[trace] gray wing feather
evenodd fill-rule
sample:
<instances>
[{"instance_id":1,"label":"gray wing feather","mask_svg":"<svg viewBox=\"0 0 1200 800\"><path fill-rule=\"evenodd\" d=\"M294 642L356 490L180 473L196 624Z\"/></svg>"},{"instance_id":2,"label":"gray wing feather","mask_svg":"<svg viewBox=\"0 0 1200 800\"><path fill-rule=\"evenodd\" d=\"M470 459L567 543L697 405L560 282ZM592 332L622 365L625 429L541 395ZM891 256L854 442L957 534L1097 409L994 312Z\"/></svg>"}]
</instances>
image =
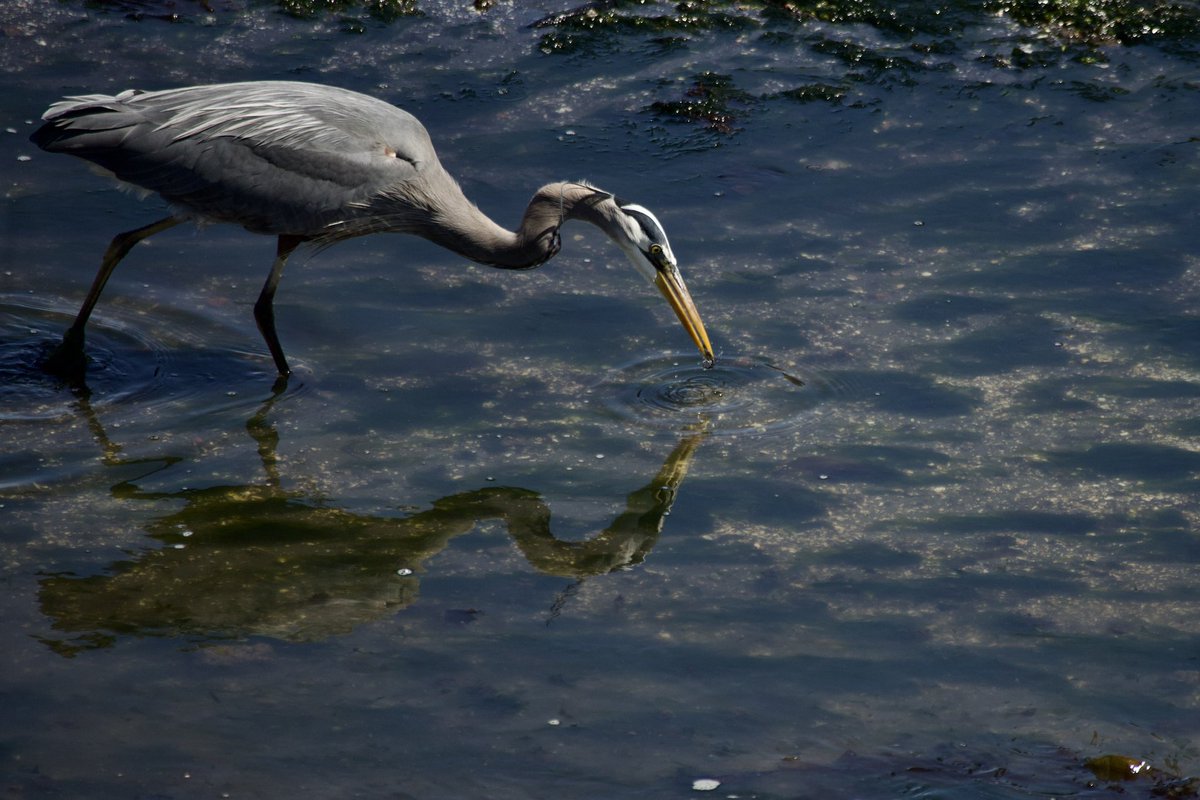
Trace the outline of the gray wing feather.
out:
<instances>
[{"instance_id":1,"label":"gray wing feather","mask_svg":"<svg viewBox=\"0 0 1200 800\"><path fill-rule=\"evenodd\" d=\"M286 82L258 82L195 87L157 92L125 91L115 96L87 95L67 98L52 105L43 117L45 124L30 138L45 150L75 154L104 168L123 181L157 193L174 205L202 217L237 223L257 232L316 236L356 228L355 214L367 216L378 197L394 195L428 171L441 169L426 130L411 114L374 98L332 87Z\"/></svg>"}]
</instances>

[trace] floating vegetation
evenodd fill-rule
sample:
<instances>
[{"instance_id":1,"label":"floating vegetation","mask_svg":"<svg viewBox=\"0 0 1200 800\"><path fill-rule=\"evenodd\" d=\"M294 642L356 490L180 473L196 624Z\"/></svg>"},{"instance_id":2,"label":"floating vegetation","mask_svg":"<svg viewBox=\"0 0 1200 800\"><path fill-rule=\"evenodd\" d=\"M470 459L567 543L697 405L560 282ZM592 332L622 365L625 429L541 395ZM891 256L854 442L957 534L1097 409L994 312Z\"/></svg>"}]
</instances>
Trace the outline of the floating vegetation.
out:
<instances>
[{"instance_id":1,"label":"floating vegetation","mask_svg":"<svg viewBox=\"0 0 1200 800\"><path fill-rule=\"evenodd\" d=\"M700 125L706 134L721 136L737 133L740 121L761 102L779 100L862 108L873 104L869 88L914 87L930 71L953 71L961 67L960 41L971 27L994 26L997 17L1008 17L1026 28L994 40L994 50L974 55L976 63L1007 71L1040 70L1071 60L1083 64L1107 62L1112 56L1105 47L1149 43L1195 50L1200 43L1200 4L1178 0L1137 3L1132 0L936 0L932 2L877 0L685 0L679 3L650 0L600 0L539 20L530 27L544 31L538 43L543 54L595 54L629 47L631 39L668 51L692 48L725 31L766 46L808 51L802 58L823 57L843 66L834 78L754 95L736 86L737 75L702 72L692 78L682 97L656 100L643 110L662 120ZM1082 98L1100 103L1120 99L1127 90L1104 83L1075 81L1067 88Z\"/></svg>"},{"instance_id":2,"label":"floating vegetation","mask_svg":"<svg viewBox=\"0 0 1200 800\"><path fill-rule=\"evenodd\" d=\"M737 119L753 102L755 98L736 87L730 76L711 72L704 72L694 77L690 86L685 90L684 99L677 101L655 101L646 110L658 117L671 121L684 122L700 122L714 132L727 134L735 132Z\"/></svg>"},{"instance_id":3,"label":"floating vegetation","mask_svg":"<svg viewBox=\"0 0 1200 800\"><path fill-rule=\"evenodd\" d=\"M819 82L804 84L778 92L756 96L737 87L732 76L710 72L704 72L693 77L681 100L656 101L645 107L645 111L667 122L700 124L709 132L717 134L734 134L740 129L737 123L762 102L781 98L800 103L827 103L840 106L849 91L845 87Z\"/></svg>"},{"instance_id":4,"label":"floating vegetation","mask_svg":"<svg viewBox=\"0 0 1200 800\"><path fill-rule=\"evenodd\" d=\"M1140 775L1148 775L1151 770L1150 766L1144 759L1136 759L1114 754L1110 754L1089 759L1084 764L1096 777L1103 781L1115 781L1134 780Z\"/></svg>"},{"instance_id":5,"label":"floating vegetation","mask_svg":"<svg viewBox=\"0 0 1200 800\"><path fill-rule=\"evenodd\" d=\"M360 16L382 23L389 23L404 17L423 16L418 0L259 0L255 5L268 7L273 6L286 15L299 19L316 19L332 15L341 16L344 23ZM175 22L189 20L201 14L236 14L245 9L245 3L232 0L82 0L85 7L104 12L121 13L134 20L150 19ZM476 0L475 9L483 11L492 4L486 0Z\"/></svg>"},{"instance_id":6,"label":"floating vegetation","mask_svg":"<svg viewBox=\"0 0 1200 800\"><path fill-rule=\"evenodd\" d=\"M1144 3L1127 0L963 0L959 2L885 2L881 0L687 0L671 3L648 0L601 0L539 20L532 27L549 30L541 39L541 50L547 53L569 53L614 44L620 36L684 34L712 30L772 29L817 21L837 26L865 26L907 40L933 36L946 43L965 28L997 15L1005 15L1041 34L1056 38L1066 45L1139 44L1166 41L1195 43L1200 34L1200 5L1182 0L1160 0Z\"/></svg>"},{"instance_id":7,"label":"floating vegetation","mask_svg":"<svg viewBox=\"0 0 1200 800\"><path fill-rule=\"evenodd\" d=\"M810 0L806 2L776 1L766 0L761 3L763 19L817 20L838 25L852 25L865 24L877 29L905 37L921 35L950 36L962 28L963 4L951 4L920 2L897 3L868 0Z\"/></svg>"},{"instance_id":8,"label":"floating vegetation","mask_svg":"<svg viewBox=\"0 0 1200 800\"><path fill-rule=\"evenodd\" d=\"M1149 785L1150 795L1157 797L1163 797L1172 800L1183 800L1200 796L1200 782L1197 778L1179 775L1173 764L1166 764L1163 769L1155 769L1147 760L1116 754L1108 754L1087 759L1084 763L1086 767L1098 781L1108 784L1116 784L1135 781L1139 781ZM1125 793L1124 789L1119 789L1120 793Z\"/></svg>"},{"instance_id":9,"label":"floating vegetation","mask_svg":"<svg viewBox=\"0 0 1200 800\"><path fill-rule=\"evenodd\" d=\"M535 22L531 27L553 29L541 37L540 48L544 53L568 53L615 44L620 37L632 34L648 34L659 39L673 35L716 29L750 29L758 26L754 16L746 14L741 4L711 0L687 0L673 4L670 10L664 10L663 5L652 0L606 0L585 5L570 11L552 15ZM627 9L653 7L654 13L637 13Z\"/></svg>"},{"instance_id":10,"label":"floating vegetation","mask_svg":"<svg viewBox=\"0 0 1200 800\"><path fill-rule=\"evenodd\" d=\"M990 12L1008 15L1023 25L1041 29L1062 39L1096 45L1119 43L1125 45L1150 43L1154 41L1196 39L1200 34L1200 7L1194 3L1176 2L1134 2L1130 0L987 0L985 6Z\"/></svg>"},{"instance_id":11,"label":"floating vegetation","mask_svg":"<svg viewBox=\"0 0 1200 800\"><path fill-rule=\"evenodd\" d=\"M1200 47L1200 3L1183 0L966 0L721 0L596 0L533 22L541 53L594 55L629 49L631 41L640 42L645 58L684 50L727 32L765 46L808 51L802 57L833 60L833 77L753 95L738 86L735 75L706 71L690 76L663 76L661 86L686 85L680 97L659 98L642 109L659 120L696 126L687 143L712 146L714 138L737 134L745 117L764 102L782 100L859 108L873 105L872 89L916 86L924 72L958 70L963 56L958 50L965 31L1006 17L1027 28L995 41L993 50L974 55L975 63L1007 71L1042 70L1069 59L1083 64L1108 62L1111 46L1149 44L1196 50ZM345 32L358 33L408 17L423 16L419 0L248 0L257 7L270 7L298 20L337 18ZM185 21L198 13L237 14L240 7L235 0L77 0L88 6L141 19ZM1065 88L1086 100L1102 103L1121 99L1128 90L1102 82L1075 81ZM495 5L494 0L460 0L483 16Z\"/></svg>"},{"instance_id":12,"label":"floating vegetation","mask_svg":"<svg viewBox=\"0 0 1200 800\"><path fill-rule=\"evenodd\" d=\"M840 60L853 71L846 76L849 81L875 83L886 75L893 81L906 85L914 85L915 81L909 73L927 71L927 67L919 61L905 56L890 54L849 41L825 39L812 45L815 51Z\"/></svg>"},{"instance_id":13,"label":"floating vegetation","mask_svg":"<svg viewBox=\"0 0 1200 800\"><path fill-rule=\"evenodd\" d=\"M597 0L535 21L530 27L544 32L539 41L540 50L546 54L607 52L619 47L628 37L637 36L662 46L686 46L690 37L709 31L763 31L764 42L786 43L810 21L842 28L865 26L903 41L924 52L953 46L953 40L966 28L1003 15L1030 29L1033 37L1059 41L1059 50L1080 46L1092 49L1107 45L1163 44L1195 50L1200 41L1200 4L1186 0L943 0L933 2L866 0ZM385 23L422 14L419 0L249 0L254 6L272 6L297 19L314 19L336 14L346 19L364 18ZM246 4L232 0L74 0L87 8L126 14L132 18L184 21L200 14L237 14ZM494 0L461 0L462 4L484 14L497 4Z\"/></svg>"},{"instance_id":14,"label":"floating vegetation","mask_svg":"<svg viewBox=\"0 0 1200 800\"><path fill-rule=\"evenodd\" d=\"M389 23L404 17L418 16L422 14L417 0L274 0L281 11L291 16L304 19L312 19L328 14L350 14L364 11L367 17L379 22Z\"/></svg>"},{"instance_id":15,"label":"floating vegetation","mask_svg":"<svg viewBox=\"0 0 1200 800\"><path fill-rule=\"evenodd\" d=\"M807 84L779 92L776 96L801 103L824 102L836 105L840 104L848 92L844 88L824 83L818 83Z\"/></svg>"}]
</instances>

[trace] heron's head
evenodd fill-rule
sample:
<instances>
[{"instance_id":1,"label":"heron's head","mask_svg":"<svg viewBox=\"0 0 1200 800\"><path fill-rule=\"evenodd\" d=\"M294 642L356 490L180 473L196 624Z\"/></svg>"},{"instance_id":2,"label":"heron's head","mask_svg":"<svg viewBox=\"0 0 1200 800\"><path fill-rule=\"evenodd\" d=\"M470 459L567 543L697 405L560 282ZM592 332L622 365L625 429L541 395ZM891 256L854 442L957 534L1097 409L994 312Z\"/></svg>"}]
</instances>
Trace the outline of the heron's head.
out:
<instances>
[{"instance_id":1,"label":"heron's head","mask_svg":"<svg viewBox=\"0 0 1200 800\"><path fill-rule=\"evenodd\" d=\"M663 294L707 362L714 361L713 349L700 316L678 268L677 262L664 229L654 214L643 206L625 202L608 194L595 208L602 221L599 226L616 242L638 271Z\"/></svg>"}]
</instances>

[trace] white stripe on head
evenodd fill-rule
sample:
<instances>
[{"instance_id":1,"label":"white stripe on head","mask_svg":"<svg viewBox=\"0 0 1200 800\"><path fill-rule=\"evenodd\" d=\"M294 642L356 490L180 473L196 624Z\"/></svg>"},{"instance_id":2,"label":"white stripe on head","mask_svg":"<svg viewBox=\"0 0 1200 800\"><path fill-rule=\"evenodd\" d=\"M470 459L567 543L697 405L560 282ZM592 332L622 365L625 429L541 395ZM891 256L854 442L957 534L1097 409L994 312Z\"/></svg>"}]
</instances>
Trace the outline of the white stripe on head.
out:
<instances>
[{"instance_id":1,"label":"white stripe on head","mask_svg":"<svg viewBox=\"0 0 1200 800\"><path fill-rule=\"evenodd\" d=\"M651 244L657 244L662 247L670 263L676 263L668 238L663 227L655 215L643 206L636 204L621 204L619 208L635 220L647 239L646 248Z\"/></svg>"}]
</instances>

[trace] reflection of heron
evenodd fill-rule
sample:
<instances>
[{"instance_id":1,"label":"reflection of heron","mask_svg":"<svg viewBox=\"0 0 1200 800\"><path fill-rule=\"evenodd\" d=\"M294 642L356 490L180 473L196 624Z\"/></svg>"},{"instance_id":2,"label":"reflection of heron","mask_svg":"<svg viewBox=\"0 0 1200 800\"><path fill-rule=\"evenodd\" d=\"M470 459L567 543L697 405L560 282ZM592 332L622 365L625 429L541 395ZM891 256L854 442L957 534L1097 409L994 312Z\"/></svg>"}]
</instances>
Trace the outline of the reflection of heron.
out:
<instances>
[{"instance_id":1,"label":"reflection of heron","mask_svg":"<svg viewBox=\"0 0 1200 800\"><path fill-rule=\"evenodd\" d=\"M594 537L571 541L554 536L551 510L540 494L523 488L491 486L443 497L424 510L402 517L353 513L281 485L276 456L279 435L267 417L279 395L275 395L247 421L246 430L255 439L266 476L265 483L209 486L170 492L144 491L128 480L114 486L114 495L128 500L166 501L172 510L148 524L147 532L164 546L119 561L104 572L82 577L64 574L44 576L40 582L41 607L57 631L73 634L71 641L47 639L47 645L64 654L110 644L115 634L186 636L213 638L263 635L292 640L316 640L349 632L356 626L401 610L416 599L425 562L486 520L499 521L532 567L544 574L584 579L641 563L654 547L697 449L708 433L704 428L684 434L654 477L626 497L624 510ZM108 454L117 452L96 419L88 420Z\"/></svg>"},{"instance_id":2,"label":"reflection of heron","mask_svg":"<svg viewBox=\"0 0 1200 800\"><path fill-rule=\"evenodd\" d=\"M70 153L98 164L123 182L160 195L174 208L170 217L114 237L79 314L46 365L56 372L78 375L82 373L84 327L113 269L137 242L188 219L237 223L254 232L278 236L277 255L253 311L280 375L290 373L274 327L273 298L286 260L296 247L309 240L321 246L372 232L398 232L419 235L477 262L507 269L535 268L556 254L560 246L559 227L572 218L595 224L619 245L637 269L662 292L707 361L714 359L711 343L683 280L663 227L649 210L582 183L551 183L536 191L516 232L501 228L471 203L440 163L425 128L411 114L376 99L339 88L292 82L249 82L158 91L72 97L51 106L31 140L46 151Z\"/></svg>"}]
</instances>

